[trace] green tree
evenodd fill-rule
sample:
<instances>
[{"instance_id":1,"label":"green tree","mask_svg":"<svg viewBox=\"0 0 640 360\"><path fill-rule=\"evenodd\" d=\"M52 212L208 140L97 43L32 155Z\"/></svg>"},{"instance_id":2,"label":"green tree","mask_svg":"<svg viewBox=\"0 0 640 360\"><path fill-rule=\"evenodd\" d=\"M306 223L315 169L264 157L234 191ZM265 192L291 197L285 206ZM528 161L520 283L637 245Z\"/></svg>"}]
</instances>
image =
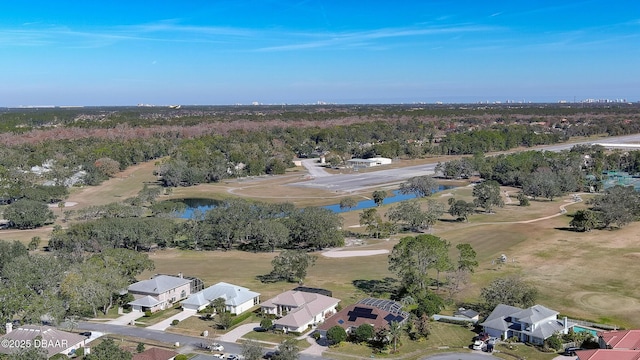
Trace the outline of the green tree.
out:
<instances>
[{"instance_id":1,"label":"green tree","mask_svg":"<svg viewBox=\"0 0 640 360\"><path fill-rule=\"evenodd\" d=\"M342 217L328 209L316 207L309 207L298 210L294 210L286 221L290 234L290 245L294 247L321 249L328 247L344 246L344 236L341 230L342 224Z\"/></svg>"},{"instance_id":2,"label":"green tree","mask_svg":"<svg viewBox=\"0 0 640 360\"><path fill-rule=\"evenodd\" d=\"M118 269L121 275L128 279L129 281L134 282L137 276L148 270L154 270L155 268L154 262L149 258L148 254L122 248L113 248L109 249L106 249L99 254L95 255L96 260L102 261L105 265L105 267L112 267Z\"/></svg>"},{"instance_id":3,"label":"green tree","mask_svg":"<svg viewBox=\"0 0 640 360\"><path fill-rule=\"evenodd\" d=\"M274 360L297 360L299 357L300 348L297 345L297 340L294 338L289 338L284 341L278 346L278 350L273 357Z\"/></svg>"},{"instance_id":4,"label":"green tree","mask_svg":"<svg viewBox=\"0 0 640 360\"><path fill-rule=\"evenodd\" d=\"M428 275L428 270L435 269L439 272L450 266L448 251L450 244L449 242L433 235L421 235L414 237L406 237L401 239L399 243L395 245L389 257L389 270L397 274L405 288L411 295L427 289L430 279Z\"/></svg>"},{"instance_id":5,"label":"green tree","mask_svg":"<svg viewBox=\"0 0 640 360\"><path fill-rule=\"evenodd\" d=\"M463 200L456 200L453 198L449 198L448 202L450 206L448 213L452 216L456 217L459 220L463 220L468 223L468 216L475 212L475 204L471 202L467 202Z\"/></svg>"},{"instance_id":6,"label":"green tree","mask_svg":"<svg viewBox=\"0 0 640 360\"><path fill-rule=\"evenodd\" d=\"M224 298L220 297L215 299L214 299L211 304L216 314L222 313L226 311L226 302Z\"/></svg>"},{"instance_id":7,"label":"green tree","mask_svg":"<svg viewBox=\"0 0 640 360\"><path fill-rule=\"evenodd\" d=\"M354 336L357 342L365 342L369 341L374 338L375 334L375 330L373 326L369 324L362 324L356 328Z\"/></svg>"},{"instance_id":8,"label":"green tree","mask_svg":"<svg viewBox=\"0 0 640 360\"><path fill-rule=\"evenodd\" d=\"M385 198L389 196L388 195L387 191L381 190L377 190L373 192L372 197L376 206L380 206L382 205Z\"/></svg>"},{"instance_id":9,"label":"green tree","mask_svg":"<svg viewBox=\"0 0 640 360\"><path fill-rule=\"evenodd\" d=\"M327 330L327 339L333 344L338 344L342 342L346 341L347 337L346 331L341 327L337 325L336 325Z\"/></svg>"},{"instance_id":10,"label":"green tree","mask_svg":"<svg viewBox=\"0 0 640 360\"><path fill-rule=\"evenodd\" d=\"M133 355L129 352L125 350L120 349L114 341L113 339L107 338L97 345L93 347L91 353L84 358L87 360L131 360Z\"/></svg>"},{"instance_id":11,"label":"green tree","mask_svg":"<svg viewBox=\"0 0 640 360\"><path fill-rule=\"evenodd\" d=\"M429 317L425 312L420 316L412 316L408 324L408 333L412 340L427 339L431 333L431 327Z\"/></svg>"},{"instance_id":12,"label":"green tree","mask_svg":"<svg viewBox=\"0 0 640 360\"><path fill-rule=\"evenodd\" d=\"M230 313L225 311L223 311L216 314L216 323L218 327L225 330L231 327L233 319Z\"/></svg>"},{"instance_id":13,"label":"green tree","mask_svg":"<svg viewBox=\"0 0 640 360\"><path fill-rule=\"evenodd\" d=\"M500 192L500 186L496 181L492 180L488 180L476 185L474 188L472 193L474 197L474 204L479 207L482 207L487 212L491 213L494 206L502 207L504 204Z\"/></svg>"},{"instance_id":14,"label":"green tree","mask_svg":"<svg viewBox=\"0 0 640 360\"><path fill-rule=\"evenodd\" d=\"M486 305L487 309L492 309L499 304L503 304L518 307L526 308L535 304L538 294L538 290L533 286L522 281L519 277L512 276L494 279L487 287L481 289L481 297Z\"/></svg>"},{"instance_id":15,"label":"green tree","mask_svg":"<svg viewBox=\"0 0 640 360\"><path fill-rule=\"evenodd\" d=\"M479 264L477 260L477 255L475 251L470 244L466 243L460 243L455 246L458 252L457 270L469 272L474 272L475 268L477 268Z\"/></svg>"},{"instance_id":16,"label":"green tree","mask_svg":"<svg viewBox=\"0 0 640 360\"><path fill-rule=\"evenodd\" d=\"M273 252L277 248L286 244L290 235L289 229L280 221L275 219L266 219L268 220L260 221L257 225L259 226L252 226L249 236L249 241L251 241L255 250L265 251L267 250Z\"/></svg>"},{"instance_id":17,"label":"green tree","mask_svg":"<svg viewBox=\"0 0 640 360\"><path fill-rule=\"evenodd\" d=\"M418 197L422 197L429 196L439 188L439 186L433 177L429 176L419 176L410 178L405 182L401 184L399 189L402 194L409 194L413 193Z\"/></svg>"},{"instance_id":18,"label":"green tree","mask_svg":"<svg viewBox=\"0 0 640 360\"><path fill-rule=\"evenodd\" d=\"M382 232L381 230L383 222L381 216L377 213L377 209L373 208L365 209L363 211L359 216L359 223L361 226L365 226L371 237L378 238L382 237Z\"/></svg>"},{"instance_id":19,"label":"green tree","mask_svg":"<svg viewBox=\"0 0 640 360\"><path fill-rule=\"evenodd\" d=\"M244 341L242 345L242 351L241 353L245 360L257 360L262 358L263 354L263 349L261 345L256 341L248 339Z\"/></svg>"},{"instance_id":20,"label":"green tree","mask_svg":"<svg viewBox=\"0 0 640 360\"><path fill-rule=\"evenodd\" d=\"M284 280L291 282L297 282L302 283L307 274L308 268L314 265L317 257L310 254L304 251L292 250L284 250L271 261L273 269L270 275L273 279Z\"/></svg>"},{"instance_id":21,"label":"green tree","mask_svg":"<svg viewBox=\"0 0 640 360\"><path fill-rule=\"evenodd\" d=\"M598 226L599 222L598 215L596 212L589 210L578 210L574 215L570 223L570 227L574 228L578 231L582 232L589 231Z\"/></svg>"},{"instance_id":22,"label":"green tree","mask_svg":"<svg viewBox=\"0 0 640 360\"><path fill-rule=\"evenodd\" d=\"M402 324L396 321L392 321L389 325L388 331L388 335L393 346L393 353L396 353L398 344L399 343L401 338L402 332L404 329L404 324Z\"/></svg>"},{"instance_id":23,"label":"green tree","mask_svg":"<svg viewBox=\"0 0 640 360\"><path fill-rule=\"evenodd\" d=\"M41 238L38 236L34 236L33 238L32 236L30 243L29 241L28 249L31 251L37 250L39 247L41 242Z\"/></svg>"},{"instance_id":24,"label":"green tree","mask_svg":"<svg viewBox=\"0 0 640 360\"><path fill-rule=\"evenodd\" d=\"M53 213L46 204L37 201L27 200L20 200L11 204L4 210L3 217L10 222L11 226L21 229L31 229L39 227L53 221L55 217Z\"/></svg>"},{"instance_id":25,"label":"green tree","mask_svg":"<svg viewBox=\"0 0 640 360\"><path fill-rule=\"evenodd\" d=\"M339 206L341 210L348 210L354 208L358 205L358 201L351 197L345 197L340 200Z\"/></svg>"},{"instance_id":26,"label":"green tree","mask_svg":"<svg viewBox=\"0 0 640 360\"><path fill-rule=\"evenodd\" d=\"M145 344L141 342L139 342L136 347L136 351L137 353L141 353L145 351Z\"/></svg>"},{"instance_id":27,"label":"green tree","mask_svg":"<svg viewBox=\"0 0 640 360\"><path fill-rule=\"evenodd\" d=\"M523 192L519 192L517 196L517 200L519 201L519 206L530 206L530 203L528 198Z\"/></svg>"},{"instance_id":28,"label":"green tree","mask_svg":"<svg viewBox=\"0 0 640 360\"><path fill-rule=\"evenodd\" d=\"M625 187L617 185L606 190L604 194L595 197L588 202L592 205L592 210L598 212L599 218L602 222L603 227L609 227L615 224L619 227L623 227L633 221L637 220L640 215L640 194L631 187Z\"/></svg>"},{"instance_id":29,"label":"green tree","mask_svg":"<svg viewBox=\"0 0 640 360\"><path fill-rule=\"evenodd\" d=\"M271 319L267 318L263 318L260 322L260 327L265 330L269 330L273 327L273 323Z\"/></svg>"}]
</instances>

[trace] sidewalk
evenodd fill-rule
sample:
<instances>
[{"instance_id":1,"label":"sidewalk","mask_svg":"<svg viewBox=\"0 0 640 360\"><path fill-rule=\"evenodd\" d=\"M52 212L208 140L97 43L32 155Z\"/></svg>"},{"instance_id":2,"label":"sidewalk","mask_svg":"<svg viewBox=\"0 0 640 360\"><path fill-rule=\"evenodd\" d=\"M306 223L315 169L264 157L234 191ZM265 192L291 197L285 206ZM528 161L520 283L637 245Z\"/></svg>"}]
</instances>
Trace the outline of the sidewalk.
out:
<instances>
[{"instance_id":1,"label":"sidewalk","mask_svg":"<svg viewBox=\"0 0 640 360\"><path fill-rule=\"evenodd\" d=\"M183 320L198 313L194 310L184 310L179 313L171 317L157 323L153 325L146 327L146 329L163 331L170 327L173 320L183 321Z\"/></svg>"}]
</instances>

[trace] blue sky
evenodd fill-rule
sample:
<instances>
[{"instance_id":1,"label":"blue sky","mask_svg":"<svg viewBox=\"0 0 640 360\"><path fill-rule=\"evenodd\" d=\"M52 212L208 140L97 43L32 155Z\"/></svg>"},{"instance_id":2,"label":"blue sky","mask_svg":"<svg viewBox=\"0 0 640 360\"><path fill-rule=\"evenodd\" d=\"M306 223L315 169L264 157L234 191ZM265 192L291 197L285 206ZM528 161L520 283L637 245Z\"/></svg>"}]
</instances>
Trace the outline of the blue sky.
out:
<instances>
[{"instance_id":1,"label":"blue sky","mask_svg":"<svg viewBox=\"0 0 640 360\"><path fill-rule=\"evenodd\" d=\"M378 103L512 101L551 102L591 98L640 100L640 1L456 1L452 0L394 1L305 0L297 1L256 0L54 1L23 1L2 1L0 15L0 106L52 105L219 104L284 104L324 102L339 103Z\"/></svg>"}]
</instances>

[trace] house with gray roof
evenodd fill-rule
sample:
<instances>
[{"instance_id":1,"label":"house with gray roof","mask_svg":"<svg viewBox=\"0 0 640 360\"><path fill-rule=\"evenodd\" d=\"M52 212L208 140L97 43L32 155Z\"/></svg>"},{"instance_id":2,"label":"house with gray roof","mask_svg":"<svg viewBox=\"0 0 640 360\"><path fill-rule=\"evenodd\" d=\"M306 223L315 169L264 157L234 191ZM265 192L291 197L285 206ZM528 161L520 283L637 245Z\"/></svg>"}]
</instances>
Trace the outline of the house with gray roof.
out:
<instances>
[{"instance_id":1,"label":"house with gray roof","mask_svg":"<svg viewBox=\"0 0 640 360\"><path fill-rule=\"evenodd\" d=\"M6 329L7 333L1 336L0 340L3 346L0 346L0 354L6 354L10 355L20 351L22 347L30 346L44 349L47 354L47 359L59 353L67 355L83 346L87 338L78 334L62 331L50 326L28 325L24 325L16 329L12 328L11 323L8 323Z\"/></svg>"},{"instance_id":2,"label":"house with gray roof","mask_svg":"<svg viewBox=\"0 0 640 360\"><path fill-rule=\"evenodd\" d=\"M321 294L302 291L291 290L280 294L273 298L266 301L261 304L261 309L264 314L277 315L278 319L274 321L274 327L285 332L297 332L301 333L305 331L311 326L321 323L328 317L336 313L336 307L341 300Z\"/></svg>"},{"instance_id":3,"label":"house with gray roof","mask_svg":"<svg viewBox=\"0 0 640 360\"><path fill-rule=\"evenodd\" d=\"M128 287L128 292L134 296L134 301L128 303L132 308L133 311L149 311L153 312L166 309L181 300L186 298L190 295L191 283L191 279L186 279L180 276L178 277L166 275L159 275L150 279L137 282Z\"/></svg>"},{"instance_id":4,"label":"house with gray roof","mask_svg":"<svg viewBox=\"0 0 640 360\"><path fill-rule=\"evenodd\" d=\"M485 320L481 325L486 333L493 337L505 339L515 337L521 341L536 344L541 344L555 333L559 333L566 334L574 324L568 322L566 318L562 320L557 319L558 312L547 308L541 305L535 305L526 309L500 304L499 304Z\"/></svg>"},{"instance_id":5,"label":"house with gray roof","mask_svg":"<svg viewBox=\"0 0 640 360\"><path fill-rule=\"evenodd\" d=\"M191 295L181 303L183 309L188 310L201 311L211 304L215 299L222 298L225 300L226 311L236 315L246 311L259 304L260 300L260 294L256 292L251 291L247 288L223 282L220 282L201 291Z\"/></svg>"}]
</instances>

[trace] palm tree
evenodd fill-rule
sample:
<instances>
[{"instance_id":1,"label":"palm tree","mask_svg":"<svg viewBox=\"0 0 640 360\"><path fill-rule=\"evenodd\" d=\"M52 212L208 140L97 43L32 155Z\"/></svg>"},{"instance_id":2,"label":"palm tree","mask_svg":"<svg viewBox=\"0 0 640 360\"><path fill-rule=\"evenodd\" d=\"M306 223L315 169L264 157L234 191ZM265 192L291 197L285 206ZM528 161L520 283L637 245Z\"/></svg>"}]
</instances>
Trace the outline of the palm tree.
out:
<instances>
[{"instance_id":1,"label":"palm tree","mask_svg":"<svg viewBox=\"0 0 640 360\"><path fill-rule=\"evenodd\" d=\"M221 297L213 300L212 305L218 315L219 314L225 311L226 306L225 302L225 299Z\"/></svg>"},{"instance_id":2,"label":"palm tree","mask_svg":"<svg viewBox=\"0 0 640 360\"><path fill-rule=\"evenodd\" d=\"M395 353L397 350L397 343L399 340L401 336L403 328L404 328L403 324L400 323L396 321L392 321L389 325L388 334L390 340L393 344L393 352Z\"/></svg>"}]
</instances>

